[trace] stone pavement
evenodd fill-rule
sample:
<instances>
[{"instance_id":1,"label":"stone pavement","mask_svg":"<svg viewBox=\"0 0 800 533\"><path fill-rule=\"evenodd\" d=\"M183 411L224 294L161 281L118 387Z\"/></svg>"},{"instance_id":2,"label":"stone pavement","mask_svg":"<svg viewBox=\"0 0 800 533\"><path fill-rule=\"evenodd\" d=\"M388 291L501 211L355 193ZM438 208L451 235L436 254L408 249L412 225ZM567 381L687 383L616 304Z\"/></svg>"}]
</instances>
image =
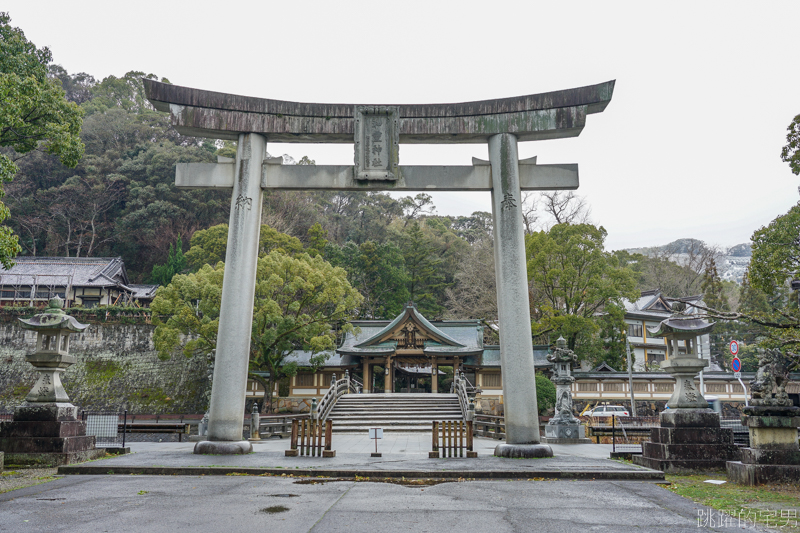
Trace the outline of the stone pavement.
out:
<instances>
[{"instance_id":1,"label":"stone pavement","mask_svg":"<svg viewBox=\"0 0 800 533\"><path fill-rule=\"evenodd\" d=\"M195 443L130 443L132 453L87 463L59 467L59 474L151 474L174 475L225 475L233 473L262 474L291 474L306 476L322 476L353 479L357 477L507 479L554 478L638 480L664 480L662 472L607 459L610 445L553 445L555 457L535 460L493 458L492 452L499 441L476 437L474 446L479 455L477 459L455 458L429 459L430 433L387 433L378 442L379 458L370 457L376 446L365 434L334 435L333 445L337 453L335 458L307 457L285 457L284 452L289 446L289 439L272 439L254 443L254 452L246 455L195 455L191 453Z\"/></svg>"}]
</instances>

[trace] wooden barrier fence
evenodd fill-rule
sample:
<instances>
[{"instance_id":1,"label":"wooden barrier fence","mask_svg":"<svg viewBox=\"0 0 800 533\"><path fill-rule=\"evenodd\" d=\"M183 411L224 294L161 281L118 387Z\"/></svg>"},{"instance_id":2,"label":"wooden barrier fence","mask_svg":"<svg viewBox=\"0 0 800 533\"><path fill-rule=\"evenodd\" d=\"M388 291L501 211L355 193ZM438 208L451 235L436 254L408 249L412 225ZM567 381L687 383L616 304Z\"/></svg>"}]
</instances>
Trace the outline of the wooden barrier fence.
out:
<instances>
[{"instance_id":1,"label":"wooden barrier fence","mask_svg":"<svg viewBox=\"0 0 800 533\"><path fill-rule=\"evenodd\" d=\"M464 457L464 451L467 458L476 458L477 454L473 449L473 425L472 421L432 421L432 450L429 454L429 458L440 458L440 451L442 457Z\"/></svg>"},{"instance_id":2,"label":"wooden barrier fence","mask_svg":"<svg viewBox=\"0 0 800 533\"><path fill-rule=\"evenodd\" d=\"M285 456L296 456L335 457L335 450L331 449L332 429L332 420L323 421L308 419L294 419L292 422L290 449L285 451Z\"/></svg>"}]
</instances>

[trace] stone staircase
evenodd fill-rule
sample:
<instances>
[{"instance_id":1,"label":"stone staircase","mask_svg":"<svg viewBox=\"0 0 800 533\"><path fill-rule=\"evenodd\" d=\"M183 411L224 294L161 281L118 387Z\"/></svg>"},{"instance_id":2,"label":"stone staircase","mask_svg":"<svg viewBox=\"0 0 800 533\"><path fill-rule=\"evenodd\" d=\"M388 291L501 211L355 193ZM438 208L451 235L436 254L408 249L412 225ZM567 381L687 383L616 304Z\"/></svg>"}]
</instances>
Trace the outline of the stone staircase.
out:
<instances>
[{"instance_id":1,"label":"stone staircase","mask_svg":"<svg viewBox=\"0 0 800 533\"><path fill-rule=\"evenodd\" d=\"M347 394L340 397L327 418L333 421L333 432L338 433L354 433L365 432L372 427L381 427L385 431L406 432L431 431L431 421L462 420L457 394L414 394L394 393L392 394Z\"/></svg>"}]
</instances>

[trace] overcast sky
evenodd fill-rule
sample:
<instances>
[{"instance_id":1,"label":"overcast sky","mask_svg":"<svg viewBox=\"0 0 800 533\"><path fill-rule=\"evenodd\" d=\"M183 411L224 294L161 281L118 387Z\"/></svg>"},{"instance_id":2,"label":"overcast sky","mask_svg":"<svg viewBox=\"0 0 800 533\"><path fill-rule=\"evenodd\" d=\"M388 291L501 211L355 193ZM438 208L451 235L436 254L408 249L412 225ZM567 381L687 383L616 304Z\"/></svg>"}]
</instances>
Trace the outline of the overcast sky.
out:
<instances>
[{"instance_id":1,"label":"overcast sky","mask_svg":"<svg viewBox=\"0 0 800 533\"><path fill-rule=\"evenodd\" d=\"M520 143L520 158L539 155L538 163L579 163L582 194L592 207L592 220L608 230L607 248L614 249L665 244L681 237L695 237L720 246L747 242L752 232L786 211L798 201L798 179L780 159L788 124L800 111L800 71L797 67L797 22L800 18L800 2L683 2L427 1L213 2L195 0L150 2L5 0L2 8L37 46L50 46L55 61L72 73L84 71L98 78L139 70L165 77L175 84L216 91L295 101L389 104L457 102L525 95L617 80L613 100L603 113L589 116L583 133L576 139ZM470 157L488 158L486 146L400 145L400 164L470 164ZM352 145L269 145L272 154L308 155L319 164L352 164ZM479 210L490 211L489 193L437 193L434 197L439 214L466 215Z\"/></svg>"}]
</instances>

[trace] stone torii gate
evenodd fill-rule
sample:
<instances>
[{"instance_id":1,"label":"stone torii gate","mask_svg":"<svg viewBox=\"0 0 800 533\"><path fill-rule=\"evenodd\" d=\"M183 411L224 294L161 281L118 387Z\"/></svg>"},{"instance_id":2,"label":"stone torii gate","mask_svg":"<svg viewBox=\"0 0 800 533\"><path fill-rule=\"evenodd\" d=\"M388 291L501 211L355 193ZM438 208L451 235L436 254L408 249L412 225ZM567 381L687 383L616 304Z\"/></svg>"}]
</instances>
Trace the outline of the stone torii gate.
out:
<instances>
[{"instance_id":1,"label":"stone torii gate","mask_svg":"<svg viewBox=\"0 0 800 533\"><path fill-rule=\"evenodd\" d=\"M520 97L452 104L375 106L367 105L302 103L247 97L188 88L143 79L148 100L159 110L170 113L172 124L181 134L238 141L236 160L211 164L193 163L176 165L176 186L187 188L217 188L233 190L208 429L209 441L198 443L194 453L246 453L252 450L250 443L242 440L241 428L244 411L263 189L390 191L491 191L492 199L497 294L501 331L500 344L507 444L497 446L496 455L511 457L552 456L551 449L540 443L521 202L521 190L565 190L578 188L578 165L536 165L536 158L518 160L517 142L579 136L588 115L604 111L611 99L615 82ZM280 158L266 159L266 143L354 143L355 164L346 166L282 166ZM399 166L399 143L431 144L488 143L489 161L474 158L469 166Z\"/></svg>"}]
</instances>

